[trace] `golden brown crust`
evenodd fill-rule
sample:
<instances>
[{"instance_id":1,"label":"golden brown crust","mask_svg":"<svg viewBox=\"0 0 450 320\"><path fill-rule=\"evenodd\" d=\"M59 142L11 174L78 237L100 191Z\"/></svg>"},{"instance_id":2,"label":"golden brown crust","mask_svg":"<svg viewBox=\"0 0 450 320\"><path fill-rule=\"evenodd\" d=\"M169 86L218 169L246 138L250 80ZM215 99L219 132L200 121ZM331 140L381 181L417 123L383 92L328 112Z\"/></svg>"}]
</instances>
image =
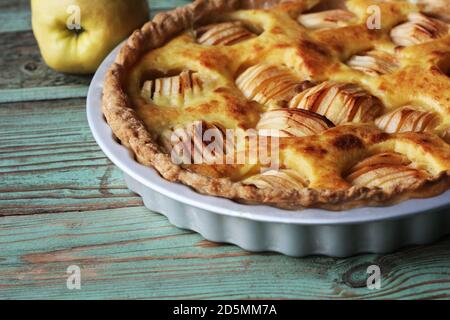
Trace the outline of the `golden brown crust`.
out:
<instances>
[{"instance_id":1,"label":"golden brown crust","mask_svg":"<svg viewBox=\"0 0 450 320\"><path fill-rule=\"evenodd\" d=\"M393 204L411 198L424 198L437 195L450 188L450 171L444 170L437 172L430 178L419 182L405 190L400 188L387 190L347 185L343 178L336 178L344 187L336 190L321 188L308 188L296 190L261 189L225 178L211 178L183 168L173 163L169 155L165 153L137 114L125 89L125 82L129 71L138 61L144 53L163 46L165 42L211 16L243 8L265 8L279 4L288 6L296 0L255 0L251 1L225 0L198 0L184 7L158 15L139 30L134 32L120 52L115 62L108 71L105 81L102 107L107 120L113 131L123 145L131 149L140 163L154 168L167 180L184 184L203 194L227 198L246 204L264 204L289 209L297 209L316 207L332 210L341 210L362 206L376 206ZM338 152L347 152L358 149L371 149L379 151L408 152L400 149L399 145L417 143L422 146L423 152L429 152L435 162L442 164L442 168L449 168L450 158L447 147L434 140L435 136L424 136L420 134L409 134L388 135L375 128L368 129L363 125L354 125L347 128L339 128L324 135L327 143ZM339 41L326 31L318 32L317 39L329 42L331 47L336 43L337 51L344 56L350 54L344 51L346 40L352 38L349 34ZM321 51L318 58L309 53L304 65L308 68L309 58L313 64L330 53L319 45L311 42L305 50ZM372 40L372 35L365 31L360 33L362 45ZM327 155L323 155L324 163L328 160ZM419 86L418 81L411 80L415 85ZM308 40L301 39L302 44ZM408 54L407 48L404 54ZM400 143L396 144L397 138Z\"/></svg>"}]
</instances>

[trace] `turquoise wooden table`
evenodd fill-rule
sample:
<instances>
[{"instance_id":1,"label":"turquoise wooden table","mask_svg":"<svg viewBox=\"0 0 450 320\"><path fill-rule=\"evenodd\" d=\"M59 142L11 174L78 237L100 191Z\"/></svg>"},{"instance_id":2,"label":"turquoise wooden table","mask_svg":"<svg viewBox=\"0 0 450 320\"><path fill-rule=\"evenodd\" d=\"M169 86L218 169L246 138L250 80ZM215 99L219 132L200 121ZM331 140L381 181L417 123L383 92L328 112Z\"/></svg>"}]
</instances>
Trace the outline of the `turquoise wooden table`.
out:
<instances>
[{"instance_id":1,"label":"turquoise wooden table","mask_svg":"<svg viewBox=\"0 0 450 320\"><path fill-rule=\"evenodd\" d=\"M345 259L315 257L296 259L274 254L253 254L232 246L209 243L193 233L175 228L163 217L144 208L139 197L127 190L120 172L105 158L90 133L85 115L85 98L90 78L60 74L47 68L41 58L30 28L29 0L1 0L0 8L0 182L0 299L82 299L161 298L237 299L258 298L343 299L382 298L405 299L450 299L450 237L426 247L412 247L387 255L366 255ZM380 291L366 288L367 266L380 265L382 276ZM77 265L81 270L81 290L69 290L67 286L67 268ZM188 2L180 0L152 1L153 13Z\"/></svg>"}]
</instances>

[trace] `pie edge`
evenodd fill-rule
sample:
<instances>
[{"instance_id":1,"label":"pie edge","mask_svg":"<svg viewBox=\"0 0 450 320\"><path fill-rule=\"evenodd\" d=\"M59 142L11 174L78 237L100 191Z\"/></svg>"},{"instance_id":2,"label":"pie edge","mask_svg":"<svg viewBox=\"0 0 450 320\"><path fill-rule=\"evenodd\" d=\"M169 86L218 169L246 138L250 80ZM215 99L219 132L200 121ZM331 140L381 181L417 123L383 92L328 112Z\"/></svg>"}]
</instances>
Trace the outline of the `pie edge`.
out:
<instances>
[{"instance_id":1,"label":"pie edge","mask_svg":"<svg viewBox=\"0 0 450 320\"><path fill-rule=\"evenodd\" d=\"M294 190L259 189L257 187L245 185L240 182L233 182L227 178L210 178L184 169L172 162L169 155L162 152L159 145L152 137L134 110L121 82L125 78L126 70L136 63L143 53L162 46L166 40L171 39L207 15L236 10L244 7L240 0L196 0L195 2L168 12L158 14L141 28L133 33L122 48L115 62L109 69L105 78L102 105L103 113L114 134L124 146L132 150L138 162L146 166L153 167L165 180L181 183L190 187L201 194L231 199L240 203L266 205L291 210L309 208L320 208L337 211L366 206L385 206L398 203L402 201L414 198L429 198L440 194L450 189L450 171L443 172L438 176L422 182L407 190L394 189L388 192L380 189L372 189L360 186L354 186L346 190L335 191L310 189ZM287 0L254 0L246 2L246 7L258 7L291 2Z\"/></svg>"}]
</instances>

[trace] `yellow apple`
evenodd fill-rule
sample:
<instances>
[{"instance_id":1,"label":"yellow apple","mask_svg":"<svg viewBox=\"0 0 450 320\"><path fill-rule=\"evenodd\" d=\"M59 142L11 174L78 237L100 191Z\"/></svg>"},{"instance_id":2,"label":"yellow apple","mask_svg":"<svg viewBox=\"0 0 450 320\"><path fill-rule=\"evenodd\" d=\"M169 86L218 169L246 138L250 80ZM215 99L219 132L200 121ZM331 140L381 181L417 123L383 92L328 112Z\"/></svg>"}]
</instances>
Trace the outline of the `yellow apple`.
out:
<instances>
[{"instance_id":1,"label":"yellow apple","mask_svg":"<svg viewBox=\"0 0 450 320\"><path fill-rule=\"evenodd\" d=\"M47 65L56 70L62 72L83 74L95 72L99 65L111 50L136 29L142 26L149 19L149 9L146 0L31 0L33 31L39 45L41 53Z\"/></svg>"}]
</instances>

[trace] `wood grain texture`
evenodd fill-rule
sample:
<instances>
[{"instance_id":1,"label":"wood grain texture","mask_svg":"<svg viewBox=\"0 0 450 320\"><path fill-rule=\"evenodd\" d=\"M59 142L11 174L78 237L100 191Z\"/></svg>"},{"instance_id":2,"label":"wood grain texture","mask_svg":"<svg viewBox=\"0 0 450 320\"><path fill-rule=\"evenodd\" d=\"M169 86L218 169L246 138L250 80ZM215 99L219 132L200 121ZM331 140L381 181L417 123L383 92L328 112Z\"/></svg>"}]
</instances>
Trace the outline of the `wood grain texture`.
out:
<instances>
[{"instance_id":1,"label":"wood grain texture","mask_svg":"<svg viewBox=\"0 0 450 320\"><path fill-rule=\"evenodd\" d=\"M102 209L143 205L141 200L127 189L120 173L106 158L95 142L88 127L85 109L85 99L72 99L36 102L29 102L0 105L0 181L0 215L14 215Z\"/></svg>"},{"instance_id":2,"label":"wood grain texture","mask_svg":"<svg viewBox=\"0 0 450 320\"><path fill-rule=\"evenodd\" d=\"M157 298L246 299L250 298L301 299L450 299L450 237L430 246L409 248L390 255L364 255L347 259L315 257L296 259L273 254L252 254L230 245L213 244L192 233L172 227L167 219L142 207L141 199L127 189L120 173L106 158L94 141L88 128L85 112L85 95L91 78L60 74L49 69L43 62L30 29L29 0L1 0L0 6L0 161L0 299L116 299L125 298L148 299ZM367 267L373 264L380 265L383 274L381 290L371 291L366 288ZM78 291L67 290L67 270L71 264L82 268L82 289ZM151 0L153 13L189 2L189 0Z\"/></svg>"},{"instance_id":3,"label":"wood grain texture","mask_svg":"<svg viewBox=\"0 0 450 320\"><path fill-rule=\"evenodd\" d=\"M31 30L29 0L22 0L16 1L7 0L0 2L0 46L3 50L0 54L0 103L26 101L85 97L92 77L58 73L47 67L41 56L35 39ZM173 6L185 4L191 1L183 0L155 1L151 0L152 16Z\"/></svg>"},{"instance_id":4,"label":"wood grain texture","mask_svg":"<svg viewBox=\"0 0 450 320\"><path fill-rule=\"evenodd\" d=\"M290 298L303 299L360 299L364 298L387 299L444 299L450 297L449 238L435 245L422 248L410 248L398 253L383 256L367 255L347 259L317 258L296 259L273 254L252 254L230 245L210 245L197 235L172 227L165 218L141 208L130 208L92 212L3 218L0 230L0 299L45 297L51 299L151 299L155 298L216 299ZM383 273L381 290L370 291L366 287L367 267L373 264L379 265ZM81 291L71 291L66 288L67 268L72 265L81 267Z\"/></svg>"},{"instance_id":5,"label":"wood grain texture","mask_svg":"<svg viewBox=\"0 0 450 320\"><path fill-rule=\"evenodd\" d=\"M0 33L9 32L16 32L30 30L31 28L31 23L30 0L18 0L14 1L8 0L3 0L0 4ZM153 16L159 12L167 10L178 5L182 5L190 2L190 0L147 0L151 8L151 15Z\"/></svg>"},{"instance_id":6,"label":"wood grain texture","mask_svg":"<svg viewBox=\"0 0 450 320\"><path fill-rule=\"evenodd\" d=\"M35 39L31 31L22 31L24 32L4 33L0 33L0 46L2 49L0 56L0 63L2 67L0 70L0 93L5 89L20 89L27 88L69 86L83 86L87 88L91 80L91 76L86 76L68 75L57 72L47 67L41 56ZM2 96L7 96L3 92Z\"/></svg>"}]
</instances>

